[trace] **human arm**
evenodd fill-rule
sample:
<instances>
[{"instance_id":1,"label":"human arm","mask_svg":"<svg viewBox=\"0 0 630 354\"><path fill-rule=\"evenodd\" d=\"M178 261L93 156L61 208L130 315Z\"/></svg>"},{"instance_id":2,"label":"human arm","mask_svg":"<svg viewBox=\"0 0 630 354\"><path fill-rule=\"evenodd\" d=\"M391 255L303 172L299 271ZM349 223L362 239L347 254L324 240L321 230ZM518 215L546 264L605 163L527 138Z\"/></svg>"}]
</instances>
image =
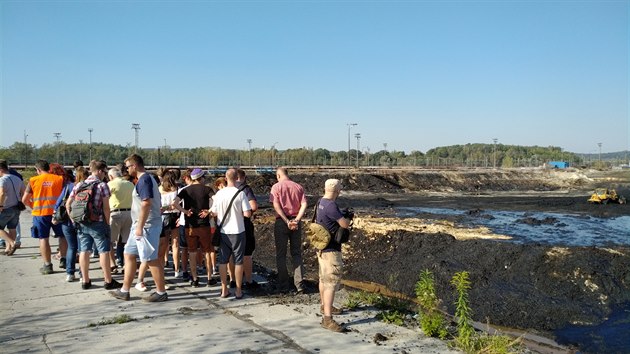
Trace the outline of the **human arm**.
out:
<instances>
[{"instance_id":1,"label":"human arm","mask_svg":"<svg viewBox=\"0 0 630 354\"><path fill-rule=\"evenodd\" d=\"M33 205L33 201L32 198L33 194L32 189L30 183L29 183L22 197L22 201L24 204L32 209Z\"/></svg>"}]
</instances>

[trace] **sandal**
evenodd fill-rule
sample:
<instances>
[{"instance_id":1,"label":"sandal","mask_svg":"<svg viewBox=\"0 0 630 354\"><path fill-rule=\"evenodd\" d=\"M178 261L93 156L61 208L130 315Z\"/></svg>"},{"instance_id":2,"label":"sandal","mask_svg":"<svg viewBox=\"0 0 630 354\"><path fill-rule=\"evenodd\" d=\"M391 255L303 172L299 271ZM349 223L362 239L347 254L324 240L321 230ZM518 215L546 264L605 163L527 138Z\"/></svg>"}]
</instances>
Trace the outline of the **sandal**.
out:
<instances>
[{"instance_id":1,"label":"sandal","mask_svg":"<svg viewBox=\"0 0 630 354\"><path fill-rule=\"evenodd\" d=\"M6 253L7 256L10 256L14 254L17 249L15 245L16 244L12 245Z\"/></svg>"},{"instance_id":2,"label":"sandal","mask_svg":"<svg viewBox=\"0 0 630 354\"><path fill-rule=\"evenodd\" d=\"M228 292L227 294L221 294L220 297L223 298L227 298L231 296L231 293Z\"/></svg>"},{"instance_id":3,"label":"sandal","mask_svg":"<svg viewBox=\"0 0 630 354\"><path fill-rule=\"evenodd\" d=\"M118 266L112 266L110 267L111 273L112 274L117 274L119 273Z\"/></svg>"}]
</instances>

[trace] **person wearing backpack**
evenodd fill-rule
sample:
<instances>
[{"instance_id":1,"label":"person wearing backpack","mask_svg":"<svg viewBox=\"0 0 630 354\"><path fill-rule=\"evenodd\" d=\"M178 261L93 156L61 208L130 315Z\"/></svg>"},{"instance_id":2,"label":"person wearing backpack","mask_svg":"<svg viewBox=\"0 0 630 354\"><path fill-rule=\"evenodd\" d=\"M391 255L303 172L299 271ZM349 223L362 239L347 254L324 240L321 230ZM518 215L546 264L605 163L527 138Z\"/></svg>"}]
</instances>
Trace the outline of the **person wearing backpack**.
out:
<instances>
[{"instance_id":1,"label":"person wearing backpack","mask_svg":"<svg viewBox=\"0 0 630 354\"><path fill-rule=\"evenodd\" d=\"M79 259L82 278L81 281L82 289L87 290L92 286L89 275L90 255L94 245L98 251L100 264L105 282L104 287L109 290L119 288L123 285L112 278L109 250L111 245L109 224L110 214L109 202L110 190L104 180L106 176L106 166L104 162L92 160L89 166L91 175L81 183L76 183L66 202L67 211L77 231L80 255Z\"/></svg>"}]
</instances>

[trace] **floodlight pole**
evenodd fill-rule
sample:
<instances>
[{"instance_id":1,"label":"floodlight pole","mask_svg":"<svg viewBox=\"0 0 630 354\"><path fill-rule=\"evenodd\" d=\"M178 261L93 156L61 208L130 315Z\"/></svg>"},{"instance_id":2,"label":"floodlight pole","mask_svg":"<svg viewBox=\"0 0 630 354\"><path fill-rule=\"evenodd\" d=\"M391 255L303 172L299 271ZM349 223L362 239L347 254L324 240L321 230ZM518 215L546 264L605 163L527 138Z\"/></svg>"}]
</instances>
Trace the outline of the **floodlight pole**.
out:
<instances>
[{"instance_id":1,"label":"floodlight pole","mask_svg":"<svg viewBox=\"0 0 630 354\"><path fill-rule=\"evenodd\" d=\"M347 156L348 160L347 162L347 166L350 166L351 164L350 152L351 136L350 132L352 127L356 126L359 124L357 123L347 123L348 129L348 147Z\"/></svg>"},{"instance_id":2,"label":"floodlight pole","mask_svg":"<svg viewBox=\"0 0 630 354\"><path fill-rule=\"evenodd\" d=\"M135 151L137 154L139 141L139 136L140 124L138 123L132 123L132 127L131 128L135 130Z\"/></svg>"}]
</instances>

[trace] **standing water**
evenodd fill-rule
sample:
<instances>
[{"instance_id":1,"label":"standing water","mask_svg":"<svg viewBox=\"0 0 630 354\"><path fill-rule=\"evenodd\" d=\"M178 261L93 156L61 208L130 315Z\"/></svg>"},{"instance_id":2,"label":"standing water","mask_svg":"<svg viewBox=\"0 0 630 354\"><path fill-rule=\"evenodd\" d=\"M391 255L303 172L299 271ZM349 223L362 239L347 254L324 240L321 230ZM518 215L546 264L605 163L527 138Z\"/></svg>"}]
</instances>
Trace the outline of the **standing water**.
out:
<instances>
[{"instance_id":1,"label":"standing water","mask_svg":"<svg viewBox=\"0 0 630 354\"><path fill-rule=\"evenodd\" d=\"M626 246L630 245L630 216L626 216L604 219L587 216L537 212L487 211L464 211L455 209L435 208L406 207L397 209L399 217L409 217L433 215L436 220L441 216L458 216L460 225L464 227L474 227L485 226L497 234L511 236L510 240L502 240L497 242L538 243L556 246L585 246L608 247L616 245ZM630 353L630 306L630 302L616 307L608 318L601 324L594 326L583 326L571 325L556 331L557 340L560 344L578 346L581 352L590 353Z\"/></svg>"}]
</instances>

